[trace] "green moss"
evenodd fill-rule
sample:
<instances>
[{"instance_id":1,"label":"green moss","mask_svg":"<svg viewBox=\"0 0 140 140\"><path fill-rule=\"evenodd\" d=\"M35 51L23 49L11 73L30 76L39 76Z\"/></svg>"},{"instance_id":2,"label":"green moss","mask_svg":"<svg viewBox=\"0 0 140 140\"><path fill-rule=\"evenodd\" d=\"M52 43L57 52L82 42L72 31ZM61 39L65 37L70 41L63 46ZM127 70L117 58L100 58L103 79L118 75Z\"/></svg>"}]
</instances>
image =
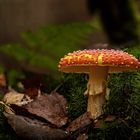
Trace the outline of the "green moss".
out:
<instances>
[{"instance_id":1,"label":"green moss","mask_svg":"<svg viewBox=\"0 0 140 140\"><path fill-rule=\"evenodd\" d=\"M126 124L120 121L115 121L113 122L104 123L102 127L103 128L93 130L93 132L91 133L89 133L89 140L97 139L98 140L128 140L131 135L131 131L132 131Z\"/></svg>"},{"instance_id":2,"label":"green moss","mask_svg":"<svg viewBox=\"0 0 140 140\"><path fill-rule=\"evenodd\" d=\"M73 119L79 116L85 112L86 110L87 104L87 100L85 96L84 97L84 93L86 89L87 79L87 75L81 74L64 74L63 77L63 81L64 81L62 86L60 87L58 91L63 95L65 96L65 97L68 101L68 108L69 114L71 119Z\"/></svg>"},{"instance_id":3,"label":"green moss","mask_svg":"<svg viewBox=\"0 0 140 140\"><path fill-rule=\"evenodd\" d=\"M128 126L128 131L130 127L131 129L132 130L128 133L131 133L132 136L129 135L129 137L125 139L137 139L140 137L139 133L140 119L140 79L140 71L135 71L137 72L124 73L116 74L112 74L109 76L108 85L109 89L110 87L110 94L109 99L105 107L105 114L112 114L117 116L118 117L123 118L126 122ZM135 56L139 59L140 57L140 50L139 46L132 47L132 46L127 49L124 49ZM115 133L114 135L110 136L112 139L119 139L117 138L118 137L114 138ZM119 129L119 133L123 133L123 130ZM127 137L127 133L123 135ZM113 133L113 129L111 129L112 134ZM99 133L103 134L102 133L101 130Z\"/></svg>"},{"instance_id":4,"label":"green moss","mask_svg":"<svg viewBox=\"0 0 140 140\"><path fill-rule=\"evenodd\" d=\"M125 117L126 116L127 116L126 112L128 107L128 100L130 97L133 91L134 80L134 76L137 74L134 73L122 73L118 74L114 74L110 75L108 83L108 87L110 88L109 100L107 102L105 110L105 113L109 114L113 114Z\"/></svg>"}]
</instances>

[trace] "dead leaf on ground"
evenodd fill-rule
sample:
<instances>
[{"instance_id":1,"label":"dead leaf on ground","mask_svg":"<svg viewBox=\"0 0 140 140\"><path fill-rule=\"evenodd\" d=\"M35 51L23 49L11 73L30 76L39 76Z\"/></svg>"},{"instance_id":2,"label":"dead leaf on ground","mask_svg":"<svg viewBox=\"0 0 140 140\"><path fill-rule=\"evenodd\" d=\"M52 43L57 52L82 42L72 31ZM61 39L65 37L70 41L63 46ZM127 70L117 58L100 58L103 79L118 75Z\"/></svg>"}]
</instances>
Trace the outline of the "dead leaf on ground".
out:
<instances>
[{"instance_id":1,"label":"dead leaf on ground","mask_svg":"<svg viewBox=\"0 0 140 140\"><path fill-rule=\"evenodd\" d=\"M69 134L65 133L67 132L60 129L51 128L46 125L46 124L41 122L37 120L33 120L26 117L21 116L17 115L4 113L4 114L8 120L8 122L15 131L17 134L17 135L26 140L63 140L67 139L68 135Z\"/></svg>"},{"instance_id":2,"label":"dead leaf on ground","mask_svg":"<svg viewBox=\"0 0 140 140\"><path fill-rule=\"evenodd\" d=\"M77 138L76 140L87 140L88 138L89 137L85 134L80 134Z\"/></svg>"},{"instance_id":3,"label":"dead leaf on ground","mask_svg":"<svg viewBox=\"0 0 140 140\"><path fill-rule=\"evenodd\" d=\"M29 96L31 99L34 99L38 96L40 96L38 95L42 93L40 93L41 91L39 89L35 88L29 88L25 90L25 94Z\"/></svg>"},{"instance_id":4,"label":"dead leaf on ground","mask_svg":"<svg viewBox=\"0 0 140 140\"><path fill-rule=\"evenodd\" d=\"M79 130L82 129L91 124L92 123L91 116L89 112L87 112L85 113L70 123L67 129L66 129L69 133L77 131L81 131Z\"/></svg>"},{"instance_id":5,"label":"dead leaf on ground","mask_svg":"<svg viewBox=\"0 0 140 140\"><path fill-rule=\"evenodd\" d=\"M46 94L41 95L32 102L24 106L29 112L45 119L51 123L57 126L57 127L61 127L66 124L68 119L67 114L67 102L65 98L61 95L55 92L54 92L50 94L48 94L50 95Z\"/></svg>"},{"instance_id":6,"label":"dead leaf on ground","mask_svg":"<svg viewBox=\"0 0 140 140\"><path fill-rule=\"evenodd\" d=\"M11 91L7 93L6 93L3 98L3 102L6 104L15 104L19 106L21 106L27 104L33 100L31 99L30 98L30 97L22 93L19 93L15 91Z\"/></svg>"},{"instance_id":7,"label":"dead leaf on ground","mask_svg":"<svg viewBox=\"0 0 140 140\"><path fill-rule=\"evenodd\" d=\"M102 128L104 123L104 121L105 120L102 119L94 121L94 128Z\"/></svg>"},{"instance_id":8,"label":"dead leaf on ground","mask_svg":"<svg viewBox=\"0 0 140 140\"><path fill-rule=\"evenodd\" d=\"M111 122L115 120L116 118L116 116L110 115L108 115L105 119L106 122Z\"/></svg>"},{"instance_id":9,"label":"dead leaf on ground","mask_svg":"<svg viewBox=\"0 0 140 140\"><path fill-rule=\"evenodd\" d=\"M106 116L105 118L99 119L94 121L94 128L102 128L105 121L106 122L111 122L115 120L116 118L116 116L110 115Z\"/></svg>"}]
</instances>

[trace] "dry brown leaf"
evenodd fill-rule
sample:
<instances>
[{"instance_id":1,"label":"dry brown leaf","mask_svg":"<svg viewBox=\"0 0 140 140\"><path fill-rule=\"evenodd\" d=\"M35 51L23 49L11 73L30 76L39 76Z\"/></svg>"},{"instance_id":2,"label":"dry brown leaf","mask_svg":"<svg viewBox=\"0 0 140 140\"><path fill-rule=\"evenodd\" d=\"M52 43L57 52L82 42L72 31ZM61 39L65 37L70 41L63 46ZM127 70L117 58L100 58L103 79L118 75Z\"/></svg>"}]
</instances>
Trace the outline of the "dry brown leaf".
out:
<instances>
[{"instance_id":1,"label":"dry brown leaf","mask_svg":"<svg viewBox=\"0 0 140 140\"><path fill-rule=\"evenodd\" d=\"M106 116L105 118L99 119L94 121L94 128L102 128L105 121L106 122L111 122L115 120L116 118L116 116L110 115Z\"/></svg>"},{"instance_id":2,"label":"dry brown leaf","mask_svg":"<svg viewBox=\"0 0 140 140\"><path fill-rule=\"evenodd\" d=\"M55 126L60 127L66 124L68 119L67 114L67 102L65 98L61 95L57 94L59 93L54 92L49 95L47 94L41 95L32 102L24 106L29 112L45 119L51 123L52 124L57 125Z\"/></svg>"},{"instance_id":3,"label":"dry brown leaf","mask_svg":"<svg viewBox=\"0 0 140 140\"><path fill-rule=\"evenodd\" d=\"M104 123L104 121L105 120L102 119L94 121L94 128L102 128Z\"/></svg>"},{"instance_id":4,"label":"dry brown leaf","mask_svg":"<svg viewBox=\"0 0 140 140\"><path fill-rule=\"evenodd\" d=\"M49 127L44 123L41 122L37 120L33 120L26 117L21 116L17 115L9 114L5 113L3 114L7 117L8 121L8 122L17 134L17 135L26 140L63 140L67 139L68 135L67 132L66 132L62 130Z\"/></svg>"},{"instance_id":5,"label":"dry brown leaf","mask_svg":"<svg viewBox=\"0 0 140 140\"><path fill-rule=\"evenodd\" d=\"M38 95L39 97L39 94L41 94L39 89L35 88L28 88L27 90L26 88L25 94L28 95L31 99L35 99Z\"/></svg>"},{"instance_id":6,"label":"dry brown leaf","mask_svg":"<svg viewBox=\"0 0 140 140\"><path fill-rule=\"evenodd\" d=\"M116 116L110 115L108 115L105 119L106 122L111 122L115 120L116 118Z\"/></svg>"},{"instance_id":7,"label":"dry brown leaf","mask_svg":"<svg viewBox=\"0 0 140 140\"><path fill-rule=\"evenodd\" d=\"M21 106L27 104L33 100L31 99L30 98L30 97L24 94L16 92L17 91L9 91L11 92L6 93L4 97L3 98L3 102L6 104L15 104L19 106Z\"/></svg>"},{"instance_id":8,"label":"dry brown leaf","mask_svg":"<svg viewBox=\"0 0 140 140\"><path fill-rule=\"evenodd\" d=\"M85 113L70 123L70 124L67 129L66 129L69 133L74 132L78 130L79 132L79 130L84 128L92 123L91 116L89 112L87 112Z\"/></svg>"},{"instance_id":9,"label":"dry brown leaf","mask_svg":"<svg viewBox=\"0 0 140 140\"><path fill-rule=\"evenodd\" d=\"M80 134L77 138L76 140L87 140L88 138L89 137L85 134Z\"/></svg>"}]
</instances>

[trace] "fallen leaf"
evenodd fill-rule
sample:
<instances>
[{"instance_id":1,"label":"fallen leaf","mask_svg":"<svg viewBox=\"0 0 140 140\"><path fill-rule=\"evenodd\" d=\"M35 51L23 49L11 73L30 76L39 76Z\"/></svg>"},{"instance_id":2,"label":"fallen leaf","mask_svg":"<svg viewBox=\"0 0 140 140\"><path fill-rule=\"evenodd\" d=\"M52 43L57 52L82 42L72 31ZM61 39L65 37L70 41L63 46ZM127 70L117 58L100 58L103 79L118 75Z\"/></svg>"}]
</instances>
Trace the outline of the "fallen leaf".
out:
<instances>
[{"instance_id":1,"label":"fallen leaf","mask_svg":"<svg viewBox=\"0 0 140 140\"><path fill-rule=\"evenodd\" d=\"M39 94L41 94L39 89L35 88L29 88L25 90L25 94L28 95L31 99L35 99L38 95L39 97Z\"/></svg>"},{"instance_id":2,"label":"fallen leaf","mask_svg":"<svg viewBox=\"0 0 140 140\"><path fill-rule=\"evenodd\" d=\"M117 117L112 115L108 115L105 117L94 121L94 128L102 128L105 121L106 122L111 122L115 120L116 118Z\"/></svg>"},{"instance_id":3,"label":"fallen leaf","mask_svg":"<svg viewBox=\"0 0 140 140\"><path fill-rule=\"evenodd\" d=\"M105 119L106 122L111 122L115 120L116 118L116 116L110 115L108 115Z\"/></svg>"},{"instance_id":4,"label":"fallen leaf","mask_svg":"<svg viewBox=\"0 0 140 140\"><path fill-rule=\"evenodd\" d=\"M24 94L16 92L17 91L11 91L7 93L6 93L3 98L4 99L2 99L5 104L15 104L21 106L27 104L33 100L31 99L30 98L30 97Z\"/></svg>"},{"instance_id":5,"label":"fallen leaf","mask_svg":"<svg viewBox=\"0 0 140 140\"><path fill-rule=\"evenodd\" d=\"M8 120L8 122L14 130L18 136L26 140L63 140L67 139L68 136L67 132L60 129L58 129L52 128L47 126L46 124L34 119L35 120L29 119L29 118L18 115L11 114L5 113L4 114Z\"/></svg>"},{"instance_id":6,"label":"fallen leaf","mask_svg":"<svg viewBox=\"0 0 140 140\"><path fill-rule=\"evenodd\" d=\"M94 123L94 128L102 128L104 123L104 120L102 119L98 120L95 120Z\"/></svg>"},{"instance_id":7,"label":"fallen leaf","mask_svg":"<svg viewBox=\"0 0 140 140\"><path fill-rule=\"evenodd\" d=\"M25 116L25 117L38 119L39 118L35 118L37 117L29 112L28 111L27 109L23 108L23 106L19 106L14 104L12 104L9 106L13 109L11 110L14 110L15 114L18 115Z\"/></svg>"},{"instance_id":8,"label":"fallen leaf","mask_svg":"<svg viewBox=\"0 0 140 140\"><path fill-rule=\"evenodd\" d=\"M66 129L69 133L77 131L81 131L79 130L82 129L91 124L92 122L91 118L91 114L88 112L85 113L70 123L67 129Z\"/></svg>"},{"instance_id":9,"label":"fallen leaf","mask_svg":"<svg viewBox=\"0 0 140 140\"><path fill-rule=\"evenodd\" d=\"M77 138L76 140L87 140L88 138L89 137L85 134L80 134Z\"/></svg>"},{"instance_id":10,"label":"fallen leaf","mask_svg":"<svg viewBox=\"0 0 140 140\"><path fill-rule=\"evenodd\" d=\"M56 125L57 127L61 127L66 124L68 119L67 114L67 102L65 98L61 95L55 92L54 92L50 94L48 94L50 95L46 94L41 95L32 102L31 102L23 107L26 108L29 112L45 119L51 123L52 124Z\"/></svg>"}]
</instances>

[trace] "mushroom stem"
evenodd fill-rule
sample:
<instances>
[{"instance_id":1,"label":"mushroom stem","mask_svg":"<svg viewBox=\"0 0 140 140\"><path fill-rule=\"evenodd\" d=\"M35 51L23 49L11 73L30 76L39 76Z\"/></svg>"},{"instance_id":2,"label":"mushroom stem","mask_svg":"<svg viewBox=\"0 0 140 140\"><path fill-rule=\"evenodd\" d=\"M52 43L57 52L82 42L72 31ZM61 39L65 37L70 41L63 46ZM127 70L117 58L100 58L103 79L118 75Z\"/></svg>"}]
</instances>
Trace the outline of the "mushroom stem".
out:
<instances>
[{"instance_id":1,"label":"mushroom stem","mask_svg":"<svg viewBox=\"0 0 140 140\"><path fill-rule=\"evenodd\" d=\"M86 91L88 95L88 102L87 111L91 113L93 119L95 119L102 114L102 108L105 102L105 96L106 86L106 82L108 71L108 67L95 67L95 66L90 68L89 79L87 86L87 91Z\"/></svg>"}]
</instances>

